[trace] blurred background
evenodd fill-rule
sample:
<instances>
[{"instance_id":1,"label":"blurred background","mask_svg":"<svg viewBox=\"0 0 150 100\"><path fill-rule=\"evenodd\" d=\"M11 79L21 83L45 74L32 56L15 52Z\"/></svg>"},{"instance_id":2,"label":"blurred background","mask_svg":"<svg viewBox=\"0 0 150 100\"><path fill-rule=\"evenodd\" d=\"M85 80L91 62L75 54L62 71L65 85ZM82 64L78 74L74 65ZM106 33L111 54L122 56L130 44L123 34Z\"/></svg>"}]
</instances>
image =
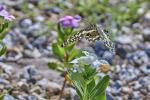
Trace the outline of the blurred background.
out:
<instances>
[{"instance_id":1,"label":"blurred background","mask_svg":"<svg viewBox=\"0 0 150 100\"><path fill-rule=\"evenodd\" d=\"M17 84L21 87L13 88L7 96L8 100L15 100L16 97L19 100L47 100L46 97L51 97L51 100L55 100L55 96L59 94L60 89L63 79L60 72L48 68L48 62L53 61L57 61L56 57L53 55L52 51L51 44L56 41L57 37L57 24L60 18L66 15L79 15L89 23L96 23L101 25L108 30L108 34L115 43L116 55L112 54L101 42L97 42L93 45L86 43L80 43L79 48L84 47L88 48L90 51L94 52L97 56L106 60L111 64L113 71L109 73L111 78L110 85L107 90L107 100L150 100L150 27L150 4L149 0L0 0L0 4L6 5L9 12L16 17L7 35L3 41L7 46L8 50L5 56L0 57L0 68L6 71L1 74L0 81L0 89L6 89L11 88ZM78 100L74 89L70 87L66 87L65 93L64 100ZM30 79L29 75L33 75L34 78ZM42 87L38 87L40 83ZM30 80L29 84L27 80ZM1 85L2 82L5 85ZM71 98L73 99L66 99Z\"/></svg>"}]
</instances>

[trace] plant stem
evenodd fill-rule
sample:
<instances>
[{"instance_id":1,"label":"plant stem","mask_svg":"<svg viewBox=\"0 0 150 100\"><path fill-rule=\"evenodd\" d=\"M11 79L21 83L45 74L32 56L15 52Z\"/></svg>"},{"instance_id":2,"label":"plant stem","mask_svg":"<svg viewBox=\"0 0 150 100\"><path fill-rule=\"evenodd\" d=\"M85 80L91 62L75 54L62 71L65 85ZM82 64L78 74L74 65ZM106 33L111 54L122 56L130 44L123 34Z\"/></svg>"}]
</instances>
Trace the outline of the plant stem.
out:
<instances>
[{"instance_id":1,"label":"plant stem","mask_svg":"<svg viewBox=\"0 0 150 100\"><path fill-rule=\"evenodd\" d=\"M61 100L63 93L67 80L67 71L65 71L65 79L63 83L63 85L60 92L59 100Z\"/></svg>"},{"instance_id":2,"label":"plant stem","mask_svg":"<svg viewBox=\"0 0 150 100\"><path fill-rule=\"evenodd\" d=\"M65 70L64 73L65 80L64 80L62 88L60 92L59 100L61 100L63 93L67 80L67 70ZM67 68L68 66L67 67L68 63L68 55L66 51L64 58L64 67Z\"/></svg>"}]
</instances>

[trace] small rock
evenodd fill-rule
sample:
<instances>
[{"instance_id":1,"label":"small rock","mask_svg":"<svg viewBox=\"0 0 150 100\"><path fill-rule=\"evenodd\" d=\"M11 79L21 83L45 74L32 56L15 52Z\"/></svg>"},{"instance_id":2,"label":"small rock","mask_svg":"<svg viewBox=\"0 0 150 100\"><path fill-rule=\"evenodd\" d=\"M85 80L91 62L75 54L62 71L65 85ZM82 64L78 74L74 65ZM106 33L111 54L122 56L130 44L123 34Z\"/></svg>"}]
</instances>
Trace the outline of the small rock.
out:
<instances>
[{"instance_id":1,"label":"small rock","mask_svg":"<svg viewBox=\"0 0 150 100\"><path fill-rule=\"evenodd\" d=\"M50 94L58 94L60 92L61 86L56 83L52 82L50 82L50 81L46 79L43 79L37 82L37 84L41 86L43 89L47 89Z\"/></svg>"},{"instance_id":2,"label":"small rock","mask_svg":"<svg viewBox=\"0 0 150 100\"><path fill-rule=\"evenodd\" d=\"M21 91L15 90L11 92L13 93L11 95L15 97L17 97L18 94L19 96L20 92Z\"/></svg>"},{"instance_id":3,"label":"small rock","mask_svg":"<svg viewBox=\"0 0 150 100\"><path fill-rule=\"evenodd\" d=\"M30 92L33 93L33 92L38 94L42 93L42 91L40 87L41 86L33 86L31 90L30 88Z\"/></svg>"},{"instance_id":4,"label":"small rock","mask_svg":"<svg viewBox=\"0 0 150 100\"><path fill-rule=\"evenodd\" d=\"M61 9L57 7L53 7L50 9L52 13L59 14L62 12L62 9Z\"/></svg>"},{"instance_id":5,"label":"small rock","mask_svg":"<svg viewBox=\"0 0 150 100\"><path fill-rule=\"evenodd\" d=\"M47 47L46 46L47 41L45 40L47 40L46 37L47 36L40 36L42 37L38 37L33 43L33 46L37 47L39 49L45 47L43 46Z\"/></svg>"},{"instance_id":6,"label":"small rock","mask_svg":"<svg viewBox=\"0 0 150 100\"><path fill-rule=\"evenodd\" d=\"M7 73L9 75L13 75L14 71L13 67L9 65L5 64L1 62L0 61L0 66L3 70L4 68L5 73Z\"/></svg>"},{"instance_id":7,"label":"small rock","mask_svg":"<svg viewBox=\"0 0 150 100\"><path fill-rule=\"evenodd\" d=\"M37 97L36 97L32 95L30 96L28 96L28 100L38 100Z\"/></svg>"},{"instance_id":8,"label":"small rock","mask_svg":"<svg viewBox=\"0 0 150 100\"><path fill-rule=\"evenodd\" d=\"M142 86L138 81L136 82L135 83L133 89L135 90L139 90Z\"/></svg>"},{"instance_id":9,"label":"small rock","mask_svg":"<svg viewBox=\"0 0 150 100\"><path fill-rule=\"evenodd\" d=\"M24 96L20 95L19 96L18 94L17 99L22 100L26 100L26 98Z\"/></svg>"},{"instance_id":10,"label":"small rock","mask_svg":"<svg viewBox=\"0 0 150 100\"><path fill-rule=\"evenodd\" d=\"M0 83L0 90L3 90L5 86L4 85Z\"/></svg>"},{"instance_id":11,"label":"small rock","mask_svg":"<svg viewBox=\"0 0 150 100\"><path fill-rule=\"evenodd\" d=\"M145 28L144 30L143 28L143 35L144 41L150 41L150 37L149 39L150 35L150 29L149 28Z\"/></svg>"},{"instance_id":12,"label":"small rock","mask_svg":"<svg viewBox=\"0 0 150 100\"><path fill-rule=\"evenodd\" d=\"M132 39L133 40L131 36L121 35L122 36L118 36L116 39L116 41L122 44L128 44L132 43Z\"/></svg>"},{"instance_id":13,"label":"small rock","mask_svg":"<svg viewBox=\"0 0 150 100\"><path fill-rule=\"evenodd\" d=\"M122 92L130 94L131 92L132 94L132 88L125 86L127 87L122 87Z\"/></svg>"},{"instance_id":14,"label":"small rock","mask_svg":"<svg viewBox=\"0 0 150 100\"><path fill-rule=\"evenodd\" d=\"M64 96L70 98L72 100L73 100L73 98L77 95L76 91L72 88L65 88L64 92Z\"/></svg>"},{"instance_id":15,"label":"small rock","mask_svg":"<svg viewBox=\"0 0 150 100\"><path fill-rule=\"evenodd\" d=\"M108 93L106 94L107 100L115 100L113 96L111 94Z\"/></svg>"},{"instance_id":16,"label":"small rock","mask_svg":"<svg viewBox=\"0 0 150 100\"><path fill-rule=\"evenodd\" d=\"M17 83L21 90L25 92L28 92L29 90L29 85L26 83L22 81L21 81Z\"/></svg>"},{"instance_id":17,"label":"small rock","mask_svg":"<svg viewBox=\"0 0 150 100\"><path fill-rule=\"evenodd\" d=\"M30 19L22 19L20 22L20 26L23 28L29 28L32 24L32 20Z\"/></svg>"},{"instance_id":18,"label":"small rock","mask_svg":"<svg viewBox=\"0 0 150 100\"><path fill-rule=\"evenodd\" d=\"M41 15L40 15L36 17L36 19L38 22L42 22L46 19Z\"/></svg>"},{"instance_id":19,"label":"small rock","mask_svg":"<svg viewBox=\"0 0 150 100\"><path fill-rule=\"evenodd\" d=\"M111 52L107 51L105 51L102 58L109 62L109 64L112 64L113 62L114 56Z\"/></svg>"},{"instance_id":20,"label":"small rock","mask_svg":"<svg viewBox=\"0 0 150 100\"><path fill-rule=\"evenodd\" d=\"M134 91L133 94L133 98L136 100L140 100L141 96L140 98L140 92L138 91Z\"/></svg>"},{"instance_id":21,"label":"small rock","mask_svg":"<svg viewBox=\"0 0 150 100\"><path fill-rule=\"evenodd\" d=\"M140 67L141 71L145 73L146 74L150 74L150 65L146 65L148 66L142 66Z\"/></svg>"},{"instance_id":22,"label":"small rock","mask_svg":"<svg viewBox=\"0 0 150 100\"><path fill-rule=\"evenodd\" d=\"M138 67L139 66L143 64L144 64L148 63L149 59L147 55L144 51L137 51L128 55L128 59L130 63Z\"/></svg>"},{"instance_id":23,"label":"small rock","mask_svg":"<svg viewBox=\"0 0 150 100\"><path fill-rule=\"evenodd\" d=\"M30 82L34 84L35 84L37 80L33 77L37 77L35 76L39 74L38 72L33 65L29 65L25 67L24 70L23 74L24 78L26 78L28 82Z\"/></svg>"},{"instance_id":24,"label":"small rock","mask_svg":"<svg viewBox=\"0 0 150 100\"><path fill-rule=\"evenodd\" d=\"M139 8L137 12L139 15L145 14L143 13L145 12L144 8Z\"/></svg>"},{"instance_id":25,"label":"small rock","mask_svg":"<svg viewBox=\"0 0 150 100\"><path fill-rule=\"evenodd\" d=\"M149 58L150 58L150 48L146 48L145 51Z\"/></svg>"},{"instance_id":26,"label":"small rock","mask_svg":"<svg viewBox=\"0 0 150 100\"><path fill-rule=\"evenodd\" d=\"M150 20L150 12L148 12L144 15L145 19Z\"/></svg>"},{"instance_id":27,"label":"small rock","mask_svg":"<svg viewBox=\"0 0 150 100\"><path fill-rule=\"evenodd\" d=\"M4 100L17 100L12 96L7 94L7 95L4 96Z\"/></svg>"},{"instance_id":28,"label":"small rock","mask_svg":"<svg viewBox=\"0 0 150 100\"><path fill-rule=\"evenodd\" d=\"M25 50L25 52L24 50L25 56L32 58L38 58L42 56L42 55L36 47L33 51L29 50Z\"/></svg>"},{"instance_id":29,"label":"small rock","mask_svg":"<svg viewBox=\"0 0 150 100\"><path fill-rule=\"evenodd\" d=\"M0 84L6 85L11 83L7 80L0 78Z\"/></svg>"},{"instance_id":30,"label":"small rock","mask_svg":"<svg viewBox=\"0 0 150 100\"><path fill-rule=\"evenodd\" d=\"M102 57L105 51L107 51L107 50L103 43L97 41L95 44L95 52L97 56Z\"/></svg>"}]
</instances>

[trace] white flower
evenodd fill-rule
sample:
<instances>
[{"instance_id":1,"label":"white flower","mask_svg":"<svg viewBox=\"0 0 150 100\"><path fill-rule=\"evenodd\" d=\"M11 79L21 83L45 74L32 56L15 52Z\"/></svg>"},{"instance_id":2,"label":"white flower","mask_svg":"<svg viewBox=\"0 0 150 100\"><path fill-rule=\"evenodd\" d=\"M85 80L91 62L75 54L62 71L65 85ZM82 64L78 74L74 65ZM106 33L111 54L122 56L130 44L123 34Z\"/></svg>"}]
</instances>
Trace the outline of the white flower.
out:
<instances>
[{"instance_id":1,"label":"white flower","mask_svg":"<svg viewBox=\"0 0 150 100\"><path fill-rule=\"evenodd\" d=\"M95 68L97 68L104 64L108 64L108 62L104 60L99 60L95 54L87 52L88 51L84 51L82 52L86 55L85 56L80 57L76 59L75 59L69 63L75 64L73 65L78 66L76 65L81 66L83 65L81 64L87 64L88 66L88 64L94 67Z\"/></svg>"}]
</instances>

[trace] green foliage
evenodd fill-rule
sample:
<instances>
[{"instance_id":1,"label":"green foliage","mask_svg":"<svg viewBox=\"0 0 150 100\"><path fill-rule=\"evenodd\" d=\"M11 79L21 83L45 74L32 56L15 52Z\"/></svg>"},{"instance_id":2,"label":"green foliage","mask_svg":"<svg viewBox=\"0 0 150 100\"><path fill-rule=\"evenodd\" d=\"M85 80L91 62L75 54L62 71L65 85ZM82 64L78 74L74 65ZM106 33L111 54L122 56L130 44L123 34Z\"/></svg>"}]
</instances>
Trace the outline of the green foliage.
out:
<instances>
[{"instance_id":1,"label":"green foliage","mask_svg":"<svg viewBox=\"0 0 150 100\"><path fill-rule=\"evenodd\" d=\"M4 94L0 94L0 100L4 100Z\"/></svg>"},{"instance_id":2,"label":"green foliage","mask_svg":"<svg viewBox=\"0 0 150 100\"><path fill-rule=\"evenodd\" d=\"M110 23L107 25L111 25L108 27L114 27L114 24L116 24L115 26L119 29L121 26L132 23L136 21L138 21L139 17L140 17L137 13L138 8L140 8L140 3L141 5L143 1L137 0L129 2L118 2L116 7L116 4L111 4L113 3L109 0L80 0L80 1L75 3L75 7L74 12L78 13L85 17L87 17L88 21L93 22L99 22L101 20L107 22L105 23ZM97 17L98 16L100 17Z\"/></svg>"},{"instance_id":3,"label":"green foliage","mask_svg":"<svg viewBox=\"0 0 150 100\"><path fill-rule=\"evenodd\" d=\"M5 51L6 53L7 48L3 42L2 41L5 36L6 36L9 26L10 23L2 18L1 16L0 18L0 55L1 57L4 53L5 55Z\"/></svg>"},{"instance_id":4,"label":"green foliage","mask_svg":"<svg viewBox=\"0 0 150 100\"><path fill-rule=\"evenodd\" d=\"M7 49L7 48L3 42L1 40L0 42L0 55L1 57L4 53L5 55L5 53Z\"/></svg>"},{"instance_id":5,"label":"green foliage","mask_svg":"<svg viewBox=\"0 0 150 100\"><path fill-rule=\"evenodd\" d=\"M109 83L109 76L107 75L100 79L98 76L98 74L95 68L94 69L91 65L83 64L78 66L81 67L82 70L79 69L78 71L74 72L74 70L70 70L74 68L74 66L70 62L74 60L75 58L79 59L78 58L84 55L81 51L75 48L75 44L71 44L66 46L67 47L61 47L61 43L62 45L68 37L74 34L73 32L73 28L66 28L60 27L62 26L58 24L57 29L58 27L58 35L57 42L53 43L52 44L52 49L55 56L59 59L60 63L56 62L49 62L48 64L49 68L54 69L61 71L67 72L67 74L66 75L70 77L68 78L72 81L81 100L106 100L106 97L105 92L107 87Z\"/></svg>"},{"instance_id":6,"label":"green foliage","mask_svg":"<svg viewBox=\"0 0 150 100\"><path fill-rule=\"evenodd\" d=\"M79 57L83 55L81 51L75 48L75 44L71 44L65 47L61 47L61 43L62 45L64 41L68 39L67 38L73 34L73 28L64 28L60 26L62 25L58 24L57 27L58 31L58 35L57 42L53 43L52 44L52 50L55 56L60 60L61 64L59 64L55 62L49 62L48 67L49 65L49 68L55 69L60 71L61 70L62 72L65 67L66 69L66 63L69 64L69 62L76 58L77 57Z\"/></svg>"},{"instance_id":7,"label":"green foliage","mask_svg":"<svg viewBox=\"0 0 150 100\"><path fill-rule=\"evenodd\" d=\"M82 65L84 70L81 72L76 71L72 70L69 71L69 74L70 78L72 81L76 89L79 96L80 96L80 100L106 100L106 97L105 92L107 87L109 83L109 79L110 79L108 75L104 76L102 79L98 78L96 77L98 77L96 69L95 70L92 66L88 65Z\"/></svg>"}]
</instances>

